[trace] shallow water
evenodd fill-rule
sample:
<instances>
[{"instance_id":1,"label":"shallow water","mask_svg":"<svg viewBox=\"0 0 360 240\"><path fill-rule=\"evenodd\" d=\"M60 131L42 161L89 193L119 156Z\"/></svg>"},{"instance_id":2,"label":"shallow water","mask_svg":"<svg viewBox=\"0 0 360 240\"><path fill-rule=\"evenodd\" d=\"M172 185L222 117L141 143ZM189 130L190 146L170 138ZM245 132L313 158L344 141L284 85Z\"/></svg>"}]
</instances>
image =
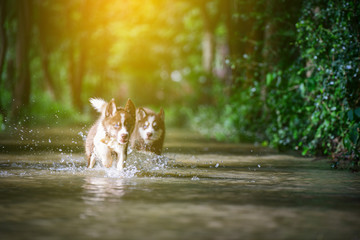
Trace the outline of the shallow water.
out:
<instances>
[{"instance_id":1,"label":"shallow water","mask_svg":"<svg viewBox=\"0 0 360 240\"><path fill-rule=\"evenodd\" d=\"M168 131L164 156L159 157L131 152L124 172L118 172L115 168L107 169L98 166L93 169L87 169L83 152L82 129L73 129L65 131L61 129L39 129L37 134L31 135L28 130L8 135L2 133L0 143L0 239L190 239L360 239L358 228L360 220L360 175L344 171L331 170L327 162L276 153L275 151L248 144L224 144L204 139L187 131Z\"/></svg>"}]
</instances>

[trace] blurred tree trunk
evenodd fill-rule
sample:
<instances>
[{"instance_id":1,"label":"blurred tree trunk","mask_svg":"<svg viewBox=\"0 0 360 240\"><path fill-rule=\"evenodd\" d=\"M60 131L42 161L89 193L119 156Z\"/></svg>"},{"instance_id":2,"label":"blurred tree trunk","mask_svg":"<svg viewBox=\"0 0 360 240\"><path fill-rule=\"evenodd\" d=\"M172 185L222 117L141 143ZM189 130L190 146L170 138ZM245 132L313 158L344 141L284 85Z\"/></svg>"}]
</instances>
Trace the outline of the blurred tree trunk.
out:
<instances>
[{"instance_id":1,"label":"blurred tree trunk","mask_svg":"<svg viewBox=\"0 0 360 240\"><path fill-rule=\"evenodd\" d=\"M18 118L20 113L21 109L25 107L29 104L31 84L29 64L29 47L31 39L30 37L31 17L31 5L32 1L28 0L18 0L17 3L18 18L17 25L18 29L17 30L16 57L16 66L17 76L16 82L14 87L13 98L13 102L11 112L11 118L14 119Z\"/></svg>"},{"instance_id":2,"label":"blurred tree trunk","mask_svg":"<svg viewBox=\"0 0 360 240\"><path fill-rule=\"evenodd\" d=\"M221 71L218 75L224 82L226 87L224 92L228 96L232 95L232 90L233 80L232 71L228 61L232 58L233 52L237 50L234 47L238 45L236 39L234 25L235 19L234 21L232 17L235 10L236 4L234 0L224 0L220 6L220 13L224 18L224 24L227 32L222 44L219 45L216 52L220 57Z\"/></svg>"},{"instance_id":3,"label":"blurred tree trunk","mask_svg":"<svg viewBox=\"0 0 360 240\"><path fill-rule=\"evenodd\" d=\"M237 28L239 24L238 25L239 19L237 18L233 18L233 14L239 12L237 0L227 0L222 4L225 18L225 24L227 31L227 38L229 49L229 55L233 58L235 58L237 53L239 53L240 49L240 41L241 41L238 30Z\"/></svg>"},{"instance_id":4,"label":"blurred tree trunk","mask_svg":"<svg viewBox=\"0 0 360 240\"><path fill-rule=\"evenodd\" d=\"M206 104L212 104L214 99L212 95L213 81L214 76L213 73L213 69L215 57L215 29L218 23L220 13L218 11L215 16L211 15L207 6L207 1L200 1L200 10L202 15L203 23L203 27L202 50L202 63L203 69L206 73L206 77L203 88L203 95L202 102Z\"/></svg>"},{"instance_id":5,"label":"blurred tree trunk","mask_svg":"<svg viewBox=\"0 0 360 240\"><path fill-rule=\"evenodd\" d=\"M206 73L210 74L212 73L214 57L215 48L214 45L214 38L212 30L207 27L205 27L203 35L202 44L202 62L203 68Z\"/></svg>"},{"instance_id":6,"label":"blurred tree trunk","mask_svg":"<svg viewBox=\"0 0 360 240\"><path fill-rule=\"evenodd\" d=\"M7 46L7 42L5 30L4 26L5 22L5 15L6 1L0 1L0 77L2 73L3 72L5 56Z\"/></svg>"},{"instance_id":7,"label":"blurred tree trunk","mask_svg":"<svg viewBox=\"0 0 360 240\"><path fill-rule=\"evenodd\" d=\"M82 111L83 105L81 98L83 81L86 70L86 66L88 46L86 37L88 36L88 27L89 15L90 13L88 8L92 5L86 0L84 0L80 6L81 12L80 18L78 24L78 26L74 26L74 23L68 19L68 28L72 30L73 36L72 34L73 41L70 42L69 53L69 84L71 89L71 93L72 101L73 105L77 110Z\"/></svg>"},{"instance_id":8,"label":"blurred tree trunk","mask_svg":"<svg viewBox=\"0 0 360 240\"><path fill-rule=\"evenodd\" d=\"M4 69L4 63L7 45L7 42L5 30L4 26L5 22L5 15L6 1L0 1L0 76L1 78L2 73ZM7 114L2 102L0 101L0 113L2 116L6 116ZM1 84L3 83L0 77L0 90L2 88Z\"/></svg>"},{"instance_id":9,"label":"blurred tree trunk","mask_svg":"<svg viewBox=\"0 0 360 240\"><path fill-rule=\"evenodd\" d=\"M262 112L265 117L267 114L267 104L266 106L267 93L266 78L268 73L272 71L273 68L277 63L272 59L270 51L275 49L274 43L272 39L275 32L275 25L272 19L272 16L276 15L272 4L275 4L273 0L265 0L265 12L269 13L265 16L264 27L263 42L262 55L262 59L263 65L261 70L260 85L260 99L263 104L263 108Z\"/></svg>"},{"instance_id":10,"label":"blurred tree trunk","mask_svg":"<svg viewBox=\"0 0 360 240\"><path fill-rule=\"evenodd\" d=\"M46 40L46 29L47 20L46 17L47 17L46 13L47 9L39 2L35 2L37 3L36 5L38 9L39 16L37 24L38 26L38 30L40 53L42 67L44 79L44 81L46 88L50 94L51 97L55 100L59 100L60 98L59 93L56 87L52 76L50 70L49 65L49 61L50 53L48 44Z\"/></svg>"},{"instance_id":11,"label":"blurred tree trunk","mask_svg":"<svg viewBox=\"0 0 360 240\"><path fill-rule=\"evenodd\" d=\"M81 99L82 88L83 76L84 78L85 55L84 51L83 46L79 46L78 43L76 46L72 45L70 48L69 53L69 70L68 75L69 83L71 90L71 96L73 105L76 109L81 110L82 110L83 105ZM78 53L76 53L75 47L78 47L77 48Z\"/></svg>"},{"instance_id":12,"label":"blurred tree trunk","mask_svg":"<svg viewBox=\"0 0 360 240\"><path fill-rule=\"evenodd\" d=\"M256 14L251 14L260 11L256 8L260 3L256 1L233 1L228 8L233 10L237 17L233 19L228 16L226 23L229 30L229 36L230 52L234 62L236 63L236 67L233 71L234 75L238 76L238 80L235 80L233 89L235 90L239 88L245 88L253 84L256 79L255 73L259 64L261 57L258 53L258 43L262 41L262 34L257 25L258 21Z\"/></svg>"},{"instance_id":13,"label":"blurred tree trunk","mask_svg":"<svg viewBox=\"0 0 360 240\"><path fill-rule=\"evenodd\" d=\"M51 98L55 100L59 100L60 99L59 92L58 92L51 74L50 72L49 65L49 53L43 41L39 39L40 41L40 52L42 68L43 71L45 84L47 89L50 94Z\"/></svg>"},{"instance_id":14,"label":"blurred tree trunk","mask_svg":"<svg viewBox=\"0 0 360 240\"><path fill-rule=\"evenodd\" d=\"M205 104L212 104L213 100L212 92L213 82L213 71L214 53L215 49L214 45L214 38L213 34L210 30L205 28L204 30L202 42L202 62L203 68L206 74L205 78L204 79L202 90L203 91L202 95L202 102Z\"/></svg>"},{"instance_id":15,"label":"blurred tree trunk","mask_svg":"<svg viewBox=\"0 0 360 240\"><path fill-rule=\"evenodd\" d=\"M204 3L201 7L204 25L202 41L202 62L203 68L206 73L211 74L213 65L215 47L214 40L214 27L210 17L206 8L205 4Z\"/></svg>"},{"instance_id":16,"label":"blurred tree trunk","mask_svg":"<svg viewBox=\"0 0 360 240\"><path fill-rule=\"evenodd\" d=\"M205 0L200 3L200 8L202 16L203 22L203 26L202 51L202 62L203 68L206 73L211 74L213 73L213 67L215 56L215 30L219 21L220 14L220 10L218 8L215 15L212 15L209 10L207 6L207 1Z\"/></svg>"}]
</instances>

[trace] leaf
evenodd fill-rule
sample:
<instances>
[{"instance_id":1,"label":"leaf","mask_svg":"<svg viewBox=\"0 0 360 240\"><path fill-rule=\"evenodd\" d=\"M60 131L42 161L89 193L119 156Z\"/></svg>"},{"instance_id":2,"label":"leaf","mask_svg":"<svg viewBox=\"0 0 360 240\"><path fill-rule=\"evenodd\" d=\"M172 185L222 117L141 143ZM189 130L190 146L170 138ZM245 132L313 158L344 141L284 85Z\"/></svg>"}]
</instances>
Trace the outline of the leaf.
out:
<instances>
[{"instance_id":1,"label":"leaf","mask_svg":"<svg viewBox=\"0 0 360 240\"><path fill-rule=\"evenodd\" d=\"M356 144L359 138L359 132L357 131L358 125L354 125L350 130L349 133L349 137L350 141L354 144Z\"/></svg>"},{"instance_id":2,"label":"leaf","mask_svg":"<svg viewBox=\"0 0 360 240\"><path fill-rule=\"evenodd\" d=\"M304 96L305 94L305 88L304 83L301 83L299 87L301 95Z\"/></svg>"},{"instance_id":3,"label":"leaf","mask_svg":"<svg viewBox=\"0 0 360 240\"><path fill-rule=\"evenodd\" d=\"M343 142L345 148L349 151L350 151L352 147L351 146L351 142L348 135L344 137Z\"/></svg>"},{"instance_id":4,"label":"leaf","mask_svg":"<svg viewBox=\"0 0 360 240\"><path fill-rule=\"evenodd\" d=\"M305 150L302 151L302 155L305 156L309 150L309 148L307 147L303 149Z\"/></svg>"},{"instance_id":5,"label":"leaf","mask_svg":"<svg viewBox=\"0 0 360 240\"><path fill-rule=\"evenodd\" d=\"M356 111L354 111L356 116L360 118L360 107L359 107L354 110Z\"/></svg>"},{"instance_id":6,"label":"leaf","mask_svg":"<svg viewBox=\"0 0 360 240\"><path fill-rule=\"evenodd\" d=\"M351 111L348 111L347 116L348 114L348 119L351 121L353 121L354 117L354 113L353 110L349 110Z\"/></svg>"},{"instance_id":7,"label":"leaf","mask_svg":"<svg viewBox=\"0 0 360 240\"><path fill-rule=\"evenodd\" d=\"M266 84L268 87L271 83L273 79L273 77L271 73L268 73L266 76Z\"/></svg>"}]
</instances>

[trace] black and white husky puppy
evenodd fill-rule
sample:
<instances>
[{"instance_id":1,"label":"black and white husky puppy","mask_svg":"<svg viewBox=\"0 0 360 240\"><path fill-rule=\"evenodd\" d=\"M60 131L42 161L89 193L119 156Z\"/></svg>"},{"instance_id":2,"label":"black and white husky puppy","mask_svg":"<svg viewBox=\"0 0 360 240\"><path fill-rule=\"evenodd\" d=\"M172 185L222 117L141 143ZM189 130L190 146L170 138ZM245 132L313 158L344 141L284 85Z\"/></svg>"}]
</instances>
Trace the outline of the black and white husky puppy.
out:
<instances>
[{"instance_id":1,"label":"black and white husky puppy","mask_svg":"<svg viewBox=\"0 0 360 240\"><path fill-rule=\"evenodd\" d=\"M132 101L128 98L125 108L117 108L114 99L113 99L108 103L102 99L92 98L90 101L93 107L101 114L98 120L91 128L86 139L86 154L89 168L93 167L97 157L106 168L111 167L113 162L112 153L116 152L117 158L117 168L122 171L123 165L127 157L127 149L130 137L135 125L136 108ZM110 140L111 144L108 143Z\"/></svg>"},{"instance_id":2,"label":"black and white husky puppy","mask_svg":"<svg viewBox=\"0 0 360 240\"><path fill-rule=\"evenodd\" d=\"M153 153L160 155L162 151L165 134L165 116L162 107L159 113L155 113L155 112L147 108L138 108L136 115L136 122L135 127L130 139L131 148L136 150L141 151Z\"/></svg>"}]
</instances>

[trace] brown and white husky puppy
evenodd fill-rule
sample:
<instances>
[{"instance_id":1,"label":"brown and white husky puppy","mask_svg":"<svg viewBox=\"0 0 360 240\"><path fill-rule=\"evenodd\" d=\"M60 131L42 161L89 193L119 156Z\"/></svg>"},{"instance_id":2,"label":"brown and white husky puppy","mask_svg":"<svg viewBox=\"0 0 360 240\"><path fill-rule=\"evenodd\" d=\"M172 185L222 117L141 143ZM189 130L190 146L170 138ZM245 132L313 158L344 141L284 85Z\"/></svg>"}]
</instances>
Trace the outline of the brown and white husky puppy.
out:
<instances>
[{"instance_id":1,"label":"brown and white husky puppy","mask_svg":"<svg viewBox=\"0 0 360 240\"><path fill-rule=\"evenodd\" d=\"M123 165L127 157L127 149L130 137L135 125L136 108L132 101L128 98L125 108L117 108L114 99L107 103L103 99L93 98L90 101L93 107L101 114L99 118L91 128L86 139L86 154L89 168L93 167L97 157L106 168L111 167L113 162L112 153L116 152L117 158L117 168L122 171ZM110 139L113 147L111 147L106 143L106 139Z\"/></svg>"},{"instance_id":2,"label":"brown and white husky puppy","mask_svg":"<svg viewBox=\"0 0 360 240\"><path fill-rule=\"evenodd\" d=\"M162 108L159 113L155 113L155 112L147 108L138 108L136 115L136 124L130 140L131 148L140 151L148 152L153 153L160 155L162 151L165 134L165 116Z\"/></svg>"}]
</instances>

